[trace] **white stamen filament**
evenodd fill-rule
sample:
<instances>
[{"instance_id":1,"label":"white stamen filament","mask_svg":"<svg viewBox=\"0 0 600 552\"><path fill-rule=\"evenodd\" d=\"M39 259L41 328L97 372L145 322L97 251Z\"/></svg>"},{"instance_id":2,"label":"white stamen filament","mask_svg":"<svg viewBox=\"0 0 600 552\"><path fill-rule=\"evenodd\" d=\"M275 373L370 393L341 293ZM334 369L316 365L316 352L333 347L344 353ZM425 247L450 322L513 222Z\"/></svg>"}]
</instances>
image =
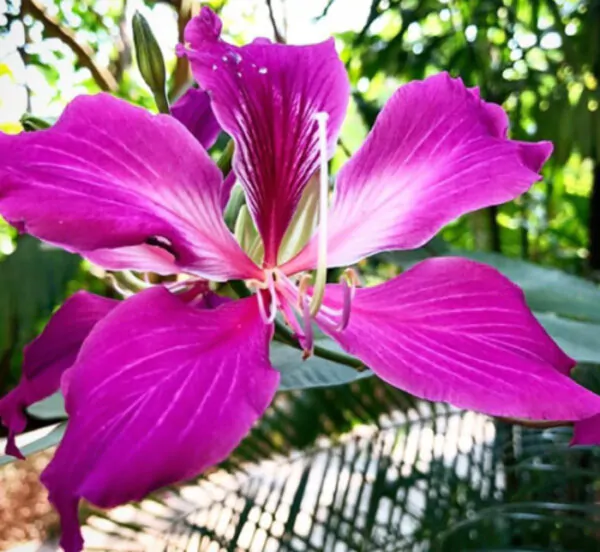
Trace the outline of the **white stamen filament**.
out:
<instances>
[{"instance_id":1,"label":"white stamen filament","mask_svg":"<svg viewBox=\"0 0 600 552\"><path fill-rule=\"evenodd\" d=\"M121 274L125 283L126 281L131 289L140 291L147 288L152 287L153 284L137 277L133 272L129 271L122 271Z\"/></svg>"},{"instance_id":2,"label":"white stamen filament","mask_svg":"<svg viewBox=\"0 0 600 552\"><path fill-rule=\"evenodd\" d=\"M298 284L297 299L297 306L300 312L302 318L303 334L303 343L304 353L303 357L305 360L312 355L314 344L314 334L312 326L312 321L310 311L310 305L307 296L307 294L310 282L310 277L307 273L301 276Z\"/></svg>"},{"instance_id":3,"label":"white stamen filament","mask_svg":"<svg viewBox=\"0 0 600 552\"><path fill-rule=\"evenodd\" d=\"M107 273L106 278L109 283L122 297L127 298L133 296L135 292L125 288L118 280L113 273Z\"/></svg>"},{"instance_id":4,"label":"white stamen filament","mask_svg":"<svg viewBox=\"0 0 600 552\"><path fill-rule=\"evenodd\" d=\"M302 313L304 332L304 345L303 343L304 352L303 359L305 360L313 354L314 342L314 334L311 321L311 316L309 310L309 306L307 302L303 300L302 309Z\"/></svg>"},{"instance_id":5,"label":"white stamen filament","mask_svg":"<svg viewBox=\"0 0 600 552\"><path fill-rule=\"evenodd\" d=\"M310 312L311 316L315 316L318 312L321 306L323 299L327 273L327 225L328 203L328 166L327 143L327 127L328 113L324 112L318 112L314 116L318 124L318 131L320 158L319 212L318 241L318 250L317 265L314 288L310 308Z\"/></svg>"},{"instance_id":6,"label":"white stamen filament","mask_svg":"<svg viewBox=\"0 0 600 552\"><path fill-rule=\"evenodd\" d=\"M276 318L277 310L277 299L274 281L272 272L268 272L266 285L270 295L270 312L267 314L262 293L260 288L256 290L260 314L262 319L265 324L272 324Z\"/></svg>"}]
</instances>

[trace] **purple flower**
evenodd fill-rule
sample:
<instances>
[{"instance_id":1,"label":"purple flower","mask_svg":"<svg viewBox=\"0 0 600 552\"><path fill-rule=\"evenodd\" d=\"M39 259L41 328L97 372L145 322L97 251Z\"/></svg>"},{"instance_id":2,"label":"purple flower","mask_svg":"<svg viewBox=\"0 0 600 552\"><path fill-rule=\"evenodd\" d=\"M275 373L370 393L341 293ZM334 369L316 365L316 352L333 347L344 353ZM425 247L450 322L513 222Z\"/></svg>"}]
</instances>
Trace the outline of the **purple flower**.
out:
<instances>
[{"instance_id":1,"label":"purple flower","mask_svg":"<svg viewBox=\"0 0 600 552\"><path fill-rule=\"evenodd\" d=\"M63 521L62 544L67 552L83 548L76 511L81 498L103 508L141 499L153 490L196 475L226 458L268 407L278 387L279 374L268 361L274 317L280 311L309 355L312 347L312 321L386 381L416 395L499 416L552 420L583 420L600 413L600 399L567 377L573 364L531 316L520 290L490 267L456 257L427 260L382 285L359 289L355 272L347 271L341 283L324 285L326 268L347 266L383 250L416 248L428 241L443 225L470 211L512 200L531 186L552 149L549 143L530 144L508 140L506 113L445 73L401 87L385 106L364 145L339 173L329 208L327 162L333 152L348 104L349 83L332 41L310 46L285 46L261 40L239 48L220 40L221 22L206 7L186 28L186 43L178 52L189 56L197 83L207 92L190 91L170 116L152 114L107 95L80 97L69 105L54 128L30 134L0 137L0 213L15 227L108 268L190 276L171 286L152 286L119 303L82 292L70 298L26 351L21 385L0 403L0 416L13 433L24 430L23 408L61 387L70 419L64 438L42 478ZM203 147L212 144L220 127L235 139L233 174L245 192L247 205L241 210L235 239L223 221L223 208L230 186ZM254 294L241 300L227 300L211 292L208 283L242 279ZM317 206L320 222L311 238ZM316 270L314 285L306 272Z\"/></svg>"}]
</instances>

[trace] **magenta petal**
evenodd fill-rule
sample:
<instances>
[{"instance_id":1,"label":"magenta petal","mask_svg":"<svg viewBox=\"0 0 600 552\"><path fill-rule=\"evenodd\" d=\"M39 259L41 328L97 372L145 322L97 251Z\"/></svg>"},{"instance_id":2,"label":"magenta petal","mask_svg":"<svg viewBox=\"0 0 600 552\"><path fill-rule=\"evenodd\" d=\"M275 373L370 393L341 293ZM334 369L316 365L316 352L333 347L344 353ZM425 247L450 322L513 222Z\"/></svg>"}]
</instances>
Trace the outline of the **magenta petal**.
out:
<instances>
[{"instance_id":1,"label":"magenta petal","mask_svg":"<svg viewBox=\"0 0 600 552\"><path fill-rule=\"evenodd\" d=\"M12 224L37 237L83 255L112 269L124 268L150 270L157 253L143 244L163 248L176 272L184 270L215 280L259 276L258 270L242 251L224 223L220 203L222 175L200 144L172 116L156 115L105 94L76 98L66 109L58 122L48 130L14 136L0 135L0 213ZM163 252L157 263L157 271L165 272L165 261ZM118 249L114 259L105 249Z\"/></svg>"},{"instance_id":2,"label":"magenta petal","mask_svg":"<svg viewBox=\"0 0 600 552\"><path fill-rule=\"evenodd\" d=\"M572 445L600 445L600 414L587 419L576 422L574 426L574 431L573 438L571 442Z\"/></svg>"},{"instance_id":3,"label":"magenta petal","mask_svg":"<svg viewBox=\"0 0 600 552\"><path fill-rule=\"evenodd\" d=\"M221 130L219 124L214 115L210 103L210 98L206 91L195 88L189 88L171 107L171 114L190 131L206 150L213 146Z\"/></svg>"},{"instance_id":4,"label":"magenta petal","mask_svg":"<svg viewBox=\"0 0 600 552\"><path fill-rule=\"evenodd\" d=\"M313 116L318 112L329 113L328 128L329 147L333 152L349 99L349 83L344 67L336 52L333 39L312 46L290 46L269 43L263 40L241 47L232 46L220 39L221 24L218 17L206 6L187 26L185 36L187 46L184 50L190 60L195 78L211 95L213 110L222 127L234 138L236 145L233 166L239 181L246 191L249 207L265 244L265 260L268 266L276 264L278 248L309 178L318 168L317 124Z\"/></svg>"},{"instance_id":5,"label":"magenta petal","mask_svg":"<svg viewBox=\"0 0 600 552\"><path fill-rule=\"evenodd\" d=\"M223 304L214 310L195 309L162 288L153 288L127 299L96 327L84 344L76 363L69 372L66 406L70 419L65 436L54 458L42 476L51 500L61 515L63 530L62 544L67 552L81 550L81 537L77 523L77 502L83 497L99 507L111 507L142 498L153 490L194 476L225 459L248 432L270 403L278 386L279 373L270 366L267 348L274 328L262 322L255 297Z\"/></svg>"},{"instance_id":6,"label":"magenta petal","mask_svg":"<svg viewBox=\"0 0 600 552\"><path fill-rule=\"evenodd\" d=\"M22 370L22 376L18 386L0 401L0 417L3 423L10 430L6 452L17 457L22 457L15 443L15 435L23 431L26 425L25 408L45 398L58 391L62 374L73 364L83 342L96 324L110 312L119 302L115 300L97 296L81 290L69 298L50 320L42 333L25 348Z\"/></svg>"},{"instance_id":7,"label":"magenta petal","mask_svg":"<svg viewBox=\"0 0 600 552\"><path fill-rule=\"evenodd\" d=\"M363 146L340 171L330 213L328 261L330 266L346 266L379 251L416 248L430 240L445 224L470 211L508 201L525 192L539 177L538 172L553 148L547 141L529 144L508 140L506 134L508 123L506 115L500 106L483 102L476 93L466 88L460 79L452 79L445 73L402 86L387 103ZM317 239L313 238L305 250L288 264L285 271L292 273L315 267Z\"/></svg>"},{"instance_id":8,"label":"magenta petal","mask_svg":"<svg viewBox=\"0 0 600 552\"><path fill-rule=\"evenodd\" d=\"M113 270L129 270L134 269L141 272L152 272L163 275L172 275L180 272L182 268L177 265L177 261L173 255L161 247L152 245L145 244L143 245L115 248L97 249L92 252L86 252L85 257L89 260L98 265Z\"/></svg>"},{"instance_id":9,"label":"magenta petal","mask_svg":"<svg viewBox=\"0 0 600 552\"><path fill-rule=\"evenodd\" d=\"M347 328L340 332L320 314L318 320L323 330L339 342L346 351L360 359L384 380L417 396L431 400L448 402L461 408L477 410L491 415L542 420L578 420L600 413L600 398L577 384L565 374L574 363L554 343L528 310L522 291L494 269L472 261L458 258L435 258L420 263L405 273L381 285L356 291ZM341 309L342 289L338 285L329 287L326 293L326 303L330 308Z\"/></svg>"},{"instance_id":10,"label":"magenta petal","mask_svg":"<svg viewBox=\"0 0 600 552\"><path fill-rule=\"evenodd\" d=\"M0 400L0 419L2 423L9 431L5 450L5 454L21 459L25 458L16 444L16 435L24 431L27 424L27 419L23 410L28 406L26 399L27 389L27 381L23 377L17 387ZM53 394L50 391L47 396Z\"/></svg>"}]
</instances>

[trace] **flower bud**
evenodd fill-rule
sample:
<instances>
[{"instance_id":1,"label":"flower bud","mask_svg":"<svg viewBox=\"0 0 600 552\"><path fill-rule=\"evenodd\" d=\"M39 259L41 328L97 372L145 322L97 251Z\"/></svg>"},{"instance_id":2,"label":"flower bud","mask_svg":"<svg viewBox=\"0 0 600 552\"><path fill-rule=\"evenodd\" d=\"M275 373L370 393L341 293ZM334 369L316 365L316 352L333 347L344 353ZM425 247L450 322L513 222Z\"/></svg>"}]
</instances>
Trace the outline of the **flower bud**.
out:
<instances>
[{"instance_id":1,"label":"flower bud","mask_svg":"<svg viewBox=\"0 0 600 552\"><path fill-rule=\"evenodd\" d=\"M52 126L52 122L46 120L32 115L28 113L24 113L20 120L20 123L25 131L28 132L47 129Z\"/></svg>"},{"instance_id":2,"label":"flower bud","mask_svg":"<svg viewBox=\"0 0 600 552\"><path fill-rule=\"evenodd\" d=\"M137 11L133 17L132 24L137 63L141 74L144 80L152 92L154 96L156 104L160 112L165 113L169 113L169 107L166 95L166 71L163 56L157 41L146 19Z\"/></svg>"}]
</instances>

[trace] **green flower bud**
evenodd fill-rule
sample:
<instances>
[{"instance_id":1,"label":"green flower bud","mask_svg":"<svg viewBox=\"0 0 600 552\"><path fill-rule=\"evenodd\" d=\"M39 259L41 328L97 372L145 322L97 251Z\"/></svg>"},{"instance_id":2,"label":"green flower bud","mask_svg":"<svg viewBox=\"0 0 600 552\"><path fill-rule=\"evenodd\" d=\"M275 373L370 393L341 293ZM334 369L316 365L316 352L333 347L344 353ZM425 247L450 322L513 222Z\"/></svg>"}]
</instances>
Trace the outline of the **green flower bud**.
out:
<instances>
[{"instance_id":1,"label":"green flower bud","mask_svg":"<svg viewBox=\"0 0 600 552\"><path fill-rule=\"evenodd\" d=\"M132 23L136 57L140 72L144 80L152 92L157 106L160 112L165 113L169 113L169 106L166 94L166 71L163 56L157 41L146 19L139 12L135 12Z\"/></svg>"},{"instance_id":2,"label":"green flower bud","mask_svg":"<svg viewBox=\"0 0 600 552\"><path fill-rule=\"evenodd\" d=\"M46 120L32 115L28 113L26 113L21 117L20 122L24 130L28 132L47 129L52 126L52 122Z\"/></svg>"}]
</instances>

